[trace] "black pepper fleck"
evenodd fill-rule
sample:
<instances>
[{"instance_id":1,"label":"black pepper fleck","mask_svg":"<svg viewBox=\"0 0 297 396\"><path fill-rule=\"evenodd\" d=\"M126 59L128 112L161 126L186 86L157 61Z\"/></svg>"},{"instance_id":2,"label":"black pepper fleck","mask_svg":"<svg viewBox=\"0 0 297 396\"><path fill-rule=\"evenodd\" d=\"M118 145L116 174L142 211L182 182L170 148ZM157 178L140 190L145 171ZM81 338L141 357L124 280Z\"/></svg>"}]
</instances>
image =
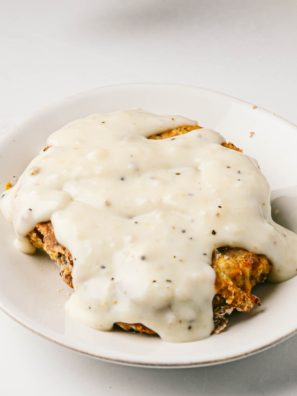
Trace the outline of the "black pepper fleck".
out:
<instances>
[{"instance_id":1,"label":"black pepper fleck","mask_svg":"<svg viewBox=\"0 0 297 396\"><path fill-rule=\"evenodd\" d=\"M104 269L107 268L103 265L101 265L100 268Z\"/></svg>"},{"instance_id":2,"label":"black pepper fleck","mask_svg":"<svg viewBox=\"0 0 297 396\"><path fill-rule=\"evenodd\" d=\"M187 231L185 230L180 231L183 233L184 233Z\"/></svg>"},{"instance_id":3,"label":"black pepper fleck","mask_svg":"<svg viewBox=\"0 0 297 396\"><path fill-rule=\"evenodd\" d=\"M222 206L218 206L218 208L222 208Z\"/></svg>"},{"instance_id":4,"label":"black pepper fleck","mask_svg":"<svg viewBox=\"0 0 297 396\"><path fill-rule=\"evenodd\" d=\"M141 256L141 260L145 260L147 258L145 256Z\"/></svg>"},{"instance_id":5,"label":"black pepper fleck","mask_svg":"<svg viewBox=\"0 0 297 396\"><path fill-rule=\"evenodd\" d=\"M121 181L125 180L124 177L121 177L120 180L123 180Z\"/></svg>"},{"instance_id":6,"label":"black pepper fleck","mask_svg":"<svg viewBox=\"0 0 297 396\"><path fill-rule=\"evenodd\" d=\"M172 283L172 281L170 280L166 280L166 282Z\"/></svg>"},{"instance_id":7,"label":"black pepper fleck","mask_svg":"<svg viewBox=\"0 0 297 396\"><path fill-rule=\"evenodd\" d=\"M170 139L173 140L175 140L175 138Z\"/></svg>"},{"instance_id":8,"label":"black pepper fleck","mask_svg":"<svg viewBox=\"0 0 297 396\"><path fill-rule=\"evenodd\" d=\"M133 223L138 224L138 222L136 221Z\"/></svg>"},{"instance_id":9,"label":"black pepper fleck","mask_svg":"<svg viewBox=\"0 0 297 396\"><path fill-rule=\"evenodd\" d=\"M239 169L238 173L240 174L241 172Z\"/></svg>"},{"instance_id":10,"label":"black pepper fleck","mask_svg":"<svg viewBox=\"0 0 297 396\"><path fill-rule=\"evenodd\" d=\"M189 325L188 330L191 330L192 326L190 326Z\"/></svg>"},{"instance_id":11,"label":"black pepper fleck","mask_svg":"<svg viewBox=\"0 0 297 396\"><path fill-rule=\"evenodd\" d=\"M91 307L88 308L91 309Z\"/></svg>"},{"instance_id":12,"label":"black pepper fleck","mask_svg":"<svg viewBox=\"0 0 297 396\"><path fill-rule=\"evenodd\" d=\"M153 283L158 282L155 280L153 280Z\"/></svg>"},{"instance_id":13,"label":"black pepper fleck","mask_svg":"<svg viewBox=\"0 0 297 396\"><path fill-rule=\"evenodd\" d=\"M32 211L32 209L30 208L27 210Z\"/></svg>"},{"instance_id":14,"label":"black pepper fleck","mask_svg":"<svg viewBox=\"0 0 297 396\"><path fill-rule=\"evenodd\" d=\"M240 179L237 180L240 181Z\"/></svg>"},{"instance_id":15,"label":"black pepper fleck","mask_svg":"<svg viewBox=\"0 0 297 396\"><path fill-rule=\"evenodd\" d=\"M4 194L2 194L1 197L2 198L6 195Z\"/></svg>"},{"instance_id":16,"label":"black pepper fleck","mask_svg":"<svg viewBox=\"0 0 297 396\"><path fill-rule=\"evenodd\" d=\"M215 235L216 235L216 231L214 230L212 230L212 234Z\"/></svg>"},{"instance_id":17,"label":"black pepper fleck","mask_svg":"<svg viewBox=\"0 0 297 396\"><path fill-rule=\"evenodd\" d=\"M205 253L203 253L203 255L208 255Z\"/></svg>"},{"instance_id":18,"label":"black pepper fleck","mask_svg":"<svg viewBox=\"0 0 297 396\"><path fill-rule=\"evenodd\" d=\"M105 123L105 121L101 122L104 123Z\"/></svg>"},{"instance_id":19,"label":"black pepper fleck","mask_svg":"<svg viewBox=\"0 0 297 396\"><path fill-rule=\"evenodd\" d=\"M111 280L113 281L114 279L112 276Z\"/></svg>"},{"instance_id":20,"label":"black pepper fleck","mask_svg":"<svg viewBox=\"0 0 297 396\"><path fill-rule=\"evenodd\" d=\"M176 175L180 175L180 173L176 173Z\"/></svg>"}]
</instances>

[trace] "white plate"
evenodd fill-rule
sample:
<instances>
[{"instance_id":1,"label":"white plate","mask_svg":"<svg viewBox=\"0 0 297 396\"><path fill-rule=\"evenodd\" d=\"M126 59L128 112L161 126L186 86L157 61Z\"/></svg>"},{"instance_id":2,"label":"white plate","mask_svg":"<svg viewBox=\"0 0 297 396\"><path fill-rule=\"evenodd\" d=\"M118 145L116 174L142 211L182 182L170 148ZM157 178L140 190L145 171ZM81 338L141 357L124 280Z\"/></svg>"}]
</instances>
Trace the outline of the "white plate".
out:
<instances>
[{"instance_id":1,"label":"white plate","mask_svg":"<svg viewBox=\"0 0 297 396\"><path fill-rule=\"evenodd\" d=\"M154 336L125 333L121 331L98 332L72 320L64 313L64 304L71 290L62 282L57 267L43 254L39 253L35 256L24 256L13 248L13 230L0 215L0 308L27 328L46 338L71 349L103 360L140 366L173 367L203 366L225 362L251 355L278 343L297 332L297 277L283 284L259 286L256 293L262 299L262 306L247 314L237 313L231 318L228 330L217 336L212 336L205 340L191 343L175 344L167 343ZM0 182L3 190L5 182L21 174L30 160L35 157L44 146L48 135L72 120L97 112L104 113L140 107L148 111L163 114L178 114L198 120L199 124L213 129L257 159L273 190L272 208L281 210L275 219L284 225L288 224L293 231L297 231L297 190L294 186L297 179L297 128L288 122L262 109L254 109L252 105L221 94L202 89L186 86L166 84L131 84L100 88L64 99L39 111L16 126L0 138ZM250 132L256 132L251 139Z\"/></svg>"}]
</instances>

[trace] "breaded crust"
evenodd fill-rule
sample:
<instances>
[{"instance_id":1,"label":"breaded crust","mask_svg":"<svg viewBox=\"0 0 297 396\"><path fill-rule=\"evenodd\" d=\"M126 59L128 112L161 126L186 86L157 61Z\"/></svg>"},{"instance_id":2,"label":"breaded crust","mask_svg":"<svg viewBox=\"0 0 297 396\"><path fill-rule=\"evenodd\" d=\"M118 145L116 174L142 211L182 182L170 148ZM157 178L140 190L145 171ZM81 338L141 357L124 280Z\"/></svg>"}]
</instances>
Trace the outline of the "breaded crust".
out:
<instances>
[{"instance_id":1,"label":"breaded crust","mask_svg":"<svg viewBox=\"0 0 297 396\"><path fill-rule=\"evenodd\" d=\"M72 276L73 261L72 256L68 249L58 243L55 236L53 227L51 222L47 222L45 223L38 223L34 229L34 230L27 234L31 242L36 248L40 248L44 250L57 265L60 269L60 275L65 283L73 289Z\"/></svg>"},{"instance_id":2,"label":"breaded crust","mask_svg":"<svg viewBox=\"0 0 297 396\"><path fill-rule=\"evenodd\" d=\"M254 304L260 305L260 299L251 293L252 287L265 281L271 268L271 265L265 255L257 255L240 248L222 247L213 251L212 260L212 266L216 274L215 288L216 294L213 300L214 320L215 329L212 333L218 333L226 327L228 321L224 315L231 314L234 309L241 311L247 312L253 308ZM56 239L51 221L44 223L38 223L34 229L28 233L28 238L33 245L44 250L56 263L60 269L60 274L64 282L69 286L73 288L72 278L73 260L71 252L59 243ZM165 139L184 134L202 127L196 126L189 126L185 125L162 133L150 136L149 139ZM120 322L115 324L127 331L131 330L143 333L156 334L154 331L139 323L131 324ZM224 147L241 152L243 152L231 143L221 143Z\"/></svg>"}]
</instances>

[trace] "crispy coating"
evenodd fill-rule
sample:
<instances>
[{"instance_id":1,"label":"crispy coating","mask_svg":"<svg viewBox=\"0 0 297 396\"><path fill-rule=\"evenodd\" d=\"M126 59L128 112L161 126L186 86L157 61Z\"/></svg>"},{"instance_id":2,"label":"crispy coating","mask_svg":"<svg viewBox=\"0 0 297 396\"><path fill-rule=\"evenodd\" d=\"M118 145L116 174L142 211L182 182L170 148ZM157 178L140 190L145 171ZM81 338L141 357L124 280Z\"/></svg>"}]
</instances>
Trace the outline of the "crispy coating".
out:
<instances>
[{"instance_id":1,"label":"crispy coating","mask_svg":"<svg viewBox=\"0 0 297 396\"><path fill-rule=\"evenodd\" d=\"M38 223L34 229L34 230L28 233L29 241L37 248L45 249L44 250L57 265L60 269L60 274L64 282L73 289L72 276L73 261L72 256L68 249L58 243L55 236L53 227L51 222L47 222L45 223Z\"/></svg>"},{"instance_id":2,"label":"crispy coating","mask_svg":"<svg viewBox=\"0 0 297 396\"><path fill-rule=\"evenodd\" d=\"M223 146L227 148L231 149L235 151L241 152L241 153L244 151L238 148L232 143L231 142L227 143L223 142L225 143L222 143L222 147Z\"/></svg>"},{"instance_id":3,"label":"crispy coating","mask_svg":"<svg viewBox=\"0 0 297 396\"><path fill-rule=\"evenodd\" d=\"M222 247L213 251L212 260L212 266L216 274L215 288L216 292L213 302L215 330L213 332L217 334L225 328L228 322L225 316L227 314L231 314L234 309L241 311L247 312L251 310L255 304L260 305L260 299L252 294L251 291L256 284L263 283L266 279L271 267L270 263L265 255L258 255L241 248Z\"/></svg>"},{"instance_id":4,"label":"crispy coating","mask_svg":"<svg viewBox=\"0 0 297 396\"><path fill-rule=\"evenodd\" d=\"M148 139L152 139L157 140L165 139L185 134L193 130L194 130L200 129L203 128L197 125L192 126L194 125L189 126L185 125L186 126L182 126L169 130L163 132L158 134L151 135Z\"/></svg>"},{"instance_id":5,"label":"crispy coating","mask_svg":"<svg viewBox=\"0 0 297 396\"><path fill-rule=\"evenodd\" d=\"M131 330L135 332L146 333L151 335L156 334L154 331L139 323L133 324L129 324L121 322L117 322L116 325L122 328L122 329L126 331L130 331Z\"/></svg>"},{"instance_id":6,"label":"crispy coating","mask_svg":"<svg viewBox=\"0 0 297 396\"><path fill-rule=\"evenodd\" d=\"M257 255L240 248L221 247L213 252L212 265L216 273L215 290L226 302L229 306L234 307L238 310L247 312L256 304L260 303L259 298L251 294L251 290L256 284L264 282L271 268L271 265L265 255Z\"/></svg>"},{"instance_id":7,"label":"crispy coating","mask_svg":"<svg viewBox=\"0 0 297 396\"><path fill-rule=\"evenodd\" d=\"M215 330L212 332L217 334L223 330L227 325L226 314L231 314L234 309L241 311L247 312L253 308L254 304L260 305L260 299L251 293L252 287L259 283L264 282L271 268L271 265L265 255L257 255L240 248L226 247L222 247L215 250L212 257L212 266L216 274L215 288L216 294L213 300L214 320ZM60 269L60 274L64 282L69 286L73 288L72 278L73 260L71 253L56 240L52 224L50 221L45 223L38 223L34 229L27 234L30 241L34 246L45 250L56 263ZM184 134L201 127L197 125L195 126L183 126L158 134L150 136L149 139L164 139ZM131 324L120 322L115 324L127 331L130 330L150 334L157 334L153 331L140 323ZM243 152L231 143L221 143L225 147L239 152Z\"/></svg>"}]
</instances>

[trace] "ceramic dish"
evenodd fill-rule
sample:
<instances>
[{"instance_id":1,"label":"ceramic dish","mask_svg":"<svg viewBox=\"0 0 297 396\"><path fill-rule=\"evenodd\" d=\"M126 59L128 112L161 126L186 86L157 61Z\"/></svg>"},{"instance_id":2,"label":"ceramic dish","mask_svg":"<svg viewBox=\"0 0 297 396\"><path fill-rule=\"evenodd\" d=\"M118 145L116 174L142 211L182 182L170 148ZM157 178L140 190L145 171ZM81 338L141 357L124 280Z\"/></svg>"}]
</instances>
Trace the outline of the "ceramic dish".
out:
<instances>
[{"instance_id":1,"label":"ceramic dish","mask_svg":"<svg viewBox=\"0 0 297 396\"><path fill-rule=\"evenodd\" d=\"M259 286L255 292L261 299L263 305L246 314L235 313L231 318L229 328L221 334L197 342L177 344L167 343L155 336L126 333L122 331L98 332L72 320L64 311L64 304L72 291L62 281L55 265L42 252L32 256L21 255L13 246L13 229L0 215L0 306L2 310L30 330L58 344L93 357L108 361L138 366L165 367L185 367L217 364L241 358L263 350L282 341L297 332L297 307L295 302L297 294L297 277L282 284L267 284ZM64 99L39 111L13 128L0 138L0 182L3 190L6 182L21 174L29 162L44 146L48 135L72 120L97 112L104 113L139 107L154 113L165 114L179 114L197 120L201 126L211 128L221 133L225 138L243 149L245 153L257 159L272 188L272 205L275 221L297 232L297 187L293 187L297 179L297 160L295 149L297 142L297 128L288 122L266 111L249 104L221 94L198 88L167 84L131 84L100 88ZM255 133L251 138L250 131Z\"/></svg>"}]
</instances>

